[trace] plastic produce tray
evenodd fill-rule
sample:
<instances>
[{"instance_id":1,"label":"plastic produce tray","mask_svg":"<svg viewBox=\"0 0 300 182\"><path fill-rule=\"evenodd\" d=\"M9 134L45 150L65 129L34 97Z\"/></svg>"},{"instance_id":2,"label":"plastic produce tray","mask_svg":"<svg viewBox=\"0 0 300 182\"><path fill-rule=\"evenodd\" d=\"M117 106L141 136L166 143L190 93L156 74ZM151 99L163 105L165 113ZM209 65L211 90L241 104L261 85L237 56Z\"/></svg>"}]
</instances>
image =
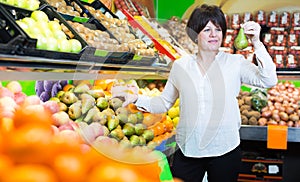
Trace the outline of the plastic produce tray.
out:
<instances>
[{"instance_id":1,"label":"plastic produce tray","mask_svg":"<svg viewBox=\"0 0 300 182\"><path fill-rule=\"evenodd\" d=\"M16 23L3 6L5 4L0 3L0 49L0 53L9 54L15 54L23 45L26 40L27 36L23 31Z\"/></svg>"},{"instance_id":2,"label":"plastic produce tray","mask_svg":"<svg viewBox=\"0 0 300 182\"><path fill-rule=\"evenodd\" d=\"M50 58L55 59L62 59L79 60L85 50L89 48L88 45L82 38L66 21L59 13L57 13L55 9L45 4L45 5L40 7L39 10L44 11L48 16L49 20L53 20L55 17L61 23L65 25L72 33L73 34L75 39L79 40L82 46L82 50L78 53L60 52L47 50L37 49L36 48L37 39L30 38L22 29L18 26L20 30L23 33L20 35L24 36L25 40L22 45L17 51L16 54L30 56L34 56ZM5 10L7 10L9 16L14 20L22 19L22 18L26 17L30 17L30 16L33 11L23 9L12 6L6 5L4 5Z\"/></svg>"},{"instance_id":3,"label":"plastic produce tray","mask_svg":"<svg viewBox=\"0 0 300 182\"><path fill-rule=\"evenodd\" d=\"M129 61L133 59L134 55L133 53L129 52L111 52L103 50L96 49L91 55L87 55L89 56L89 60L95 61L96 62L100 62L108 64L120 64L125 65L123 64L128 64Z\"/></svg>"},{"instance_id":4,"label":"plastic produce tray","mask_svg":"<svg viewBox=\"0 0 300 182\"><path fill-rule=\"evenodd\" d=\"M98 0L94 0L92 3L84 2L86 1L82 1L80 2L84 5L87 5L93 7L94 9L98 9L104 14L109 14L111 17L119 19L120 18L116 15L105 6L102 2Z\"/></svg>"}]
</instances>

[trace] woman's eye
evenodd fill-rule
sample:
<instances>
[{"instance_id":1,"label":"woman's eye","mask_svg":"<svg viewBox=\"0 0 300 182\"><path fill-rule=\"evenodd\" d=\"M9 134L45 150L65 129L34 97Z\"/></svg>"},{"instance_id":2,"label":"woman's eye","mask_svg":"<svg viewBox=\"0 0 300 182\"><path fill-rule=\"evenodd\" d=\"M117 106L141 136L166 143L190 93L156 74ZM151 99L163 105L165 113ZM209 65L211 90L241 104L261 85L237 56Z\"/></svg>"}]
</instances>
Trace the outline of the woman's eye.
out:
<instances>
[{"instance_id":1,"label":"woman's eye","mask_svg":"<svg viewBox=\"0 0 300 182\"><path fill-rule=\"evenodd\" d=\"M222 29L220 28L215 29L218 31L222 31Z\"/></svg>"},{"instance_id":2,"label":"woman's eye","mask_svg":"<svg viewBox=\"0 0 300 182\"><path fill-rule=\"evenodd\" d=\"M204 32L206 32L210 31L210 29L204 29Z\"/></svg>"}]
</instances>

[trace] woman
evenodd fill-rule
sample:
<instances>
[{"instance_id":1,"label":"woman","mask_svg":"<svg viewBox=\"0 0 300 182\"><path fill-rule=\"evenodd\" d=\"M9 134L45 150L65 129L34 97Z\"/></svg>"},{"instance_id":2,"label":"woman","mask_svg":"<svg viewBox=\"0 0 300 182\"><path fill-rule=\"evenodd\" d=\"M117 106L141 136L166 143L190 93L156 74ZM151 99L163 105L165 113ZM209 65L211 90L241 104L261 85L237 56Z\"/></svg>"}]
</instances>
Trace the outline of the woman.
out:
<instances>
[{"instance_id":1,"label":"woman","mask_svg":"<svg viewBox=\"0 0 300 182\"><path fill-rule=\"evenodd\" d=\"M179 59L175 61L170 72L165 88L161 95L153 98L135 94L127 94L114 90L113 96L124 96L126 101L125 105L131 102L135 103L137 107L152 113L162 113L167 111L174 103L179 96L180 100L180 120L176 130L176 141L178 145L171 168L173 176L188 182L201 182L206 172L210 182L233 182L237 181L241 158L239 131L241 120L237 99L242 83L265 88L272 87L277 83L276 68L270 56L259 38L261 27L256 22L247 22L243 26L245 34L251 39L255 52L258 65L257 66L244 58L242 55L225 53L219 51L227 29L224 15L220 7L214 6L202 5L193 11L187 24L186 30L188 35L198 46L198 55L184 55Z\"/></svg>"}]
</instances>

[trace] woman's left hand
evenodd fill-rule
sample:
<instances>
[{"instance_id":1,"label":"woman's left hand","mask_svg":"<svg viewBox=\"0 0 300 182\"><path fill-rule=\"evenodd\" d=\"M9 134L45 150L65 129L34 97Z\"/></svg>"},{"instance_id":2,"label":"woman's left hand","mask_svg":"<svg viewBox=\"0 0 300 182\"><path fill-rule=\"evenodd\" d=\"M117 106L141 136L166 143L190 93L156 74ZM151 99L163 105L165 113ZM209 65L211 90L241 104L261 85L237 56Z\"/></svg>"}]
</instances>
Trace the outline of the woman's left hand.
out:
<instances>
[{"instance_id":1,"label":"woman's left hand","mask_svg":"<svg viewBox=\"0 0 300 182\"><path fill-rule=\"evenodd\" d=\"M260 43L261 42L260 40L260 36L261 26L257 23L253 21L249 21L245 23L241 26L244 28L244 33L250 38L252 43L254 46Z\"/></svg>"}]
</instances>

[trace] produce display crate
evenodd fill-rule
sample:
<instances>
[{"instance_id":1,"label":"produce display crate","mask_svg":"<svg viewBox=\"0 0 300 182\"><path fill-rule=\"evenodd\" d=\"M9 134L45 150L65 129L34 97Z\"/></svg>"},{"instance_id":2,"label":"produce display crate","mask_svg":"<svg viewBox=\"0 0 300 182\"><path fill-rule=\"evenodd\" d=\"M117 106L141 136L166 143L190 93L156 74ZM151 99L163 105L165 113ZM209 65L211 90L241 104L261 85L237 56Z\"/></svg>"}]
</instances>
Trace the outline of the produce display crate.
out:
<instances>
[{"instance_id":1,"label":"produce display crate","mask_svg":"<svg viewBox=\"0 0 300 182\"><path fill-rule=\"evenodd\" d=\"M99 62L109 64L119 64L123 65L128 64L129 61L133 59L134 55L133 53L129 52L112 52L104 50L95 49L95 51L91 53L93 54L88 55L89 60L96 62Z\"/></svg>"},{"instance_id":2,"label":"produce display crate","mask_svg":"<svg viewBox=\"0 0 300 182\"><path fill-rule=\"evenodd\" d=\"M9 54L16 54L16 53L23 45L26 40L26 38L29 38L26 34L17 24L14 20L4 8L2 3L0 3L0 49L0 53Z\"/></svg>"},{"instance_id":3,"label":"produce display crate","mask_svg":"<svg viewBox=\"0 0 300 182\"><path fill-rule=\"evenodd\" d=\"M144 24L148 24L143 18L142 16L137 16L133 17L128 11L124 10L122 10L122 12L127 18L129 22L134 28L138 28L139 29L153 41L154 45L159 52L166 55L173 61L180 57L180 56L170 43L167 42L160 39L159 36L158 32L151 27L150 25L146 27L140 24L142 23L139 22L143 22ZM172 48L175 53L175 54L171 52L171 50L166 48L163 44L163 43L168 47Z\"/></svg>"},{"instance_id":4,"label":"produce display crate","mask_svg":"<svg viewBox=\"0 0 300 182\"><path fill-rule=\"evenodd\" d=\"M95 0L91 3L87 2L88 1L81 0L81 1L83 5L87 5L93 7L95 9L99 9L103 14L107 15L107 14L112 17L115 18L119 19L120 18L116 15L109 9L99 0Z\"/></svg>"},{"instance_id":5,"label":"produce display crate","mask_svg":"<svg viewBox=\"0 0 300 182\"><path fill-rule=\"evenodd\" d=\"M41 6L39 10L45 12L50 20L57 19L60 23L64 25L71 31L74 36L75 39L79 40L82 46L82 50L79 53L61 52L47 50L37 49L36 48L37 39L30 38L18 25L20 31L25 40L22 45L17 51L16 54L20 55L33 56L50 58L55 59L62 59L79 60L85 50L89 48L86 42L78 34L66 21L59 13L57 13L55 9L49 6L45 5ZM30 17L30 16L33 11L23 9L12 6L6 5L4 5L4 8L9 16L15 21L16 20L21 19L25 17Z\"/></svg>"},{"instance_id":6,"label":"produce display crate","mask_svg":"<svg viewBox=\"0 0 300 182\"><path fill-rule=\"evenodd\" d=\"M73 2L74 3L77 4L81 9L81 14L86 14L88 16L89 20L88 22L95 24L98 29L102 31L106 31L110 36L111 38L116 39L120 44L120 42L106 27L97 19L87 10L84 4L78 0L65 0L67 3L74 6ZM75 20L76 22L76 19Z\"/></svg>"}]
</instances>

